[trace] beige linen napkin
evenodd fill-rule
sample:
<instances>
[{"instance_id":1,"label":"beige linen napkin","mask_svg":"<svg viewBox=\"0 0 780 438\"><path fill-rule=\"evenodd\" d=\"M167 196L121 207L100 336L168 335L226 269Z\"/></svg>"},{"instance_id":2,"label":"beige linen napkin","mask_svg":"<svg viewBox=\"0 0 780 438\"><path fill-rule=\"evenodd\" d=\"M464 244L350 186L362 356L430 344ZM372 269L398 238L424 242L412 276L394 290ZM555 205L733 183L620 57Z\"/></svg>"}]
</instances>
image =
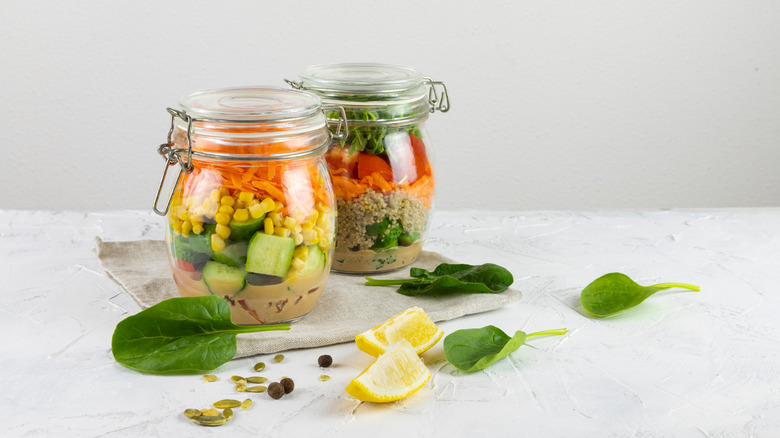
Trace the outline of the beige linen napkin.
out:
<instances>
[{"instance_id":1,"label":"beige linen napkin","mask_svg":"<svg viewBox=\"0 0 780 438\"><path fill-rule=\"evenodd\" d=\"M521 291L510 289L498 294L463 294L446 297L411 297L398 294L395 287L365 287L365 276L331 273L319 302L311 312L300 320L293 323L289 331L277 331L243 334L237 337L237 357L271 353L292 349L322 346L354 340L356 335L377 325L394 315L410 307L419 306L435 321L449 320L461 316L495 309L521 298ZM179 296L169 266L164 242L151 240L135 241L107 242L97 239L97 252L99 261L109 276L116 280L143 309L166 299ZM431 270L441 263L455 262L434 252L423 251L413 266ZM373 276L384 278L409 278L409 267L392 273Z\"/></svg>"}]
</instances>

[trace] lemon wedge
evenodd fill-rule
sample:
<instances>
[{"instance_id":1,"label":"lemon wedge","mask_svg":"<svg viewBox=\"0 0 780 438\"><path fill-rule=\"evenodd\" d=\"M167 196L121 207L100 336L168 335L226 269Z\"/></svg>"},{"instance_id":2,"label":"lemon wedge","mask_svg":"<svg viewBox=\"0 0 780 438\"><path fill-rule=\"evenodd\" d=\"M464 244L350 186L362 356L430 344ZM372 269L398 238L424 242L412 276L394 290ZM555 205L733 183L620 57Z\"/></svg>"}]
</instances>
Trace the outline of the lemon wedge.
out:
<instances>
[{"instance_id":1,"label":"lemon wedge","mask_svg":"<svg viewBox=\"0 0 780 438\"><path fill-rule=\"evenodd\" d=\"M403 339L408 341L418 355L426 351L438 342L443 335L443 330L437 327L424 311L418 307L411 307L370 330L357 335L355 341L359 349L373 356L377 357L385 352L387 348Z\"/></svg>"},{"instance_id":2,"label":"lemon wedge","mask_svg":"<svg viewBox=\"0 0 780 438\"><path fill-rule=\"evenodd\" d=\"M362 401L381 403L396 401L411 395L425 385L431 377L431 374L408 340L403 339L391 346L360 374L347 385L346 389L347 393Z\"/></svg>"}]
</instances>

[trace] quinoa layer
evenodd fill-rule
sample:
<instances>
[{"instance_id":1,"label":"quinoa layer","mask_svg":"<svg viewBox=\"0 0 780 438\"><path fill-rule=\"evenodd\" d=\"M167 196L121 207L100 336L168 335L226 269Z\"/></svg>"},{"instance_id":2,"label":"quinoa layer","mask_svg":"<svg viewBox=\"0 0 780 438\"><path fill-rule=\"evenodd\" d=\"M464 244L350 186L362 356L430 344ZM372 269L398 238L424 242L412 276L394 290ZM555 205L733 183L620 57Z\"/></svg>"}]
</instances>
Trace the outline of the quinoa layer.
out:
<instances>
[{"instance_id":1,"label":"quinoa layer","mask_svg":"<svg viewBox=\"0 0 780 438\"><path fill-rule=\"evenodd\" d=\"M366 226L378 223L388 217L391 227L400 224L405 233L416 233L423 234L430 209L425 206L422 200L400 189L385 193L376 192L369 188L365 193L350 201L338 200L336 248L343 250L359 251L371 249L377 236L366 234Z\"/></svg>"}]
</instances>

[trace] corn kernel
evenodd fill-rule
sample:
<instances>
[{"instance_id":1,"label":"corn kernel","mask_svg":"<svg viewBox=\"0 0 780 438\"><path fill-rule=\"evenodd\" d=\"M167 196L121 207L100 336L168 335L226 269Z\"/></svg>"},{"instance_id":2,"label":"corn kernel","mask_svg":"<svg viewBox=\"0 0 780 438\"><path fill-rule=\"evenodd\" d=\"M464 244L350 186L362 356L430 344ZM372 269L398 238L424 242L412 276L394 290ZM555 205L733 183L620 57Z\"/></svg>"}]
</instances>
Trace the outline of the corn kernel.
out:
<instances>
[{"instance_id":1,"label":"corn kernel","mask_svg":"<svg viewBox=\"0 0 780 438\"><path fill-rule=\"evenodd\" d=\"M288 216L283 219L283 225L287 228L293 229L296 225L296 222L294 218Z\"/></svg>"},{"instance_id":2,"label":"corn kernel","mask_svg":"<svg viewBox=\"0 0 780 438\"><path fill-rule=\"evenodd\" d=\"M249 206L248 211L252 218L257 219L261 217L265 214L265 211L262 209L261 204L257 203Z\"/></svg>"},{"instance_id":3,"label":"corn kernel","mask_svg":"<svg viewBox=\"0 0 780 438\"><path fill-rule=\"evenodd\" d=\"M228 225L231 219L231 217L228 213L219 212L215 214L215 219L218 224L227 225Z\"/></svg>"},{"instance_id":4,"label":"corn kernel","mask_svg":"<svg viewBox=\"0 0 780 438\"><path fill-rule=\"evenodd\" d=\"M233 207L236 209L242 209L246 208L246 203L243 201L239 199L237 199Z\"/></svg>"},{"instance_id":5,"label":"corn kernel","mask_svg":"<svg viewBox=\"0 0 780 438\"><path fill-rule=\"evenodd\" d=\"M324 213L318 218L317 223L319 227L321 227L330 222L331 218L330 214L328 213Z\"/></svg>"},{"instance_id":6,"label":"corn kernel","mask_svg":"<svg viewBox=\"0 0 780 438\"><path fill-rule=\"evenodd\" d=\"M275 208L275 204L273 199L271 198L265 198L260 204L260 205L265 213L272 212Z\"/></svg>"},{"instance_id":7,"label":"corn kernel","mask_svg":"<svg viewBox=\"0 0 780 438\"><path fill-rule=\"evenodd\" d=\"M289 228L281 227L275 227L274 232L274 234L280 237L288 237L291 235L291 231Z\"/></svg>"},{"instance_id":8,"label":"corn kernel","mask_svg":"<svg viewBox=\"0 0 780 438\"><path fill-rule=\"evenodd\" d=\"M287 273L289 274L284 278L284 281L288 282L292 282L296 279L297 279L298 274L297 271L293 270L291 270Z\"/></svg>"},{"instance_id":9,"label":"corn kernel","mask_svg":"<svg viewBox=\"0 0 780 438\"><path fill-rule=\"evenodd\" d=\"M323 236L323 237L319 239L318 244L320 248L324 251L330 246L330 238L326 236Z\"/></svg>"},{"instance_id":10,"label":"corn kernel","mask_svg":"<svg viewBox=\"0 0 780 438\"><path fill-rule=\"evenodd\" d=\"M220 204L225 205L233 206L235 203L235 198L231 197L233 196L225 195L227 196L222 196L220 200Z\"/></svg>"},{"instance_id":11,"label":"corn kernel","mask_svg":"<svg viewBox=\"0 0 780 438\"><path fill-rule=\"evenodd\" d=\"M248 203L252 201L254 197L253 193L243 191L239 193L238 198L239 200L245 202L243 203Z\"/></svg>"},{"instance_id":12,"label":"corn kernel","mask_svg":"<svg viewBox=\"0 0 780 438\"><path fill-rule=\"evenodd\" d=\"M266 217L263 222L264 226L264 232L267 234L273 234L274 232L274 225L272 219Z\"/></svg>"},{"instance_id":13,"label":"corn kernel","mask_svg":"<svg viewBox=\"0 0 780 438\"><path fill-rule=\"evenodd\" d=\"M313 229L317 236L318 240L319 240L326 236L326 235L323 229L319 227L314 227L314 229Z\"/></svg>"},{"instance_id":14,"label":"corn kernel","mask_svg":"<svg viewBox=\"0 0 780 438\"><path fill-rule=\"evenodd\" d=\"M291 267L294 269L299 270L303 268L305 264L304 261L299 258L295 257L294 256L291 262Z\"/></svg>"},{"instance_id":15,"label":"corn kernel","mask_svg":"<svg viewBox=\"0 0 780 438\"><path fill-rule=\"evenodd\" d=\"M293 237L294 239L295 245L301 245L303 242L303 238L302 234L298 233L293 233Z\"/></svg>"},{"instance_id":16,"label":"corn kernel","mask_svg":"<svg viewBox=\"0 0 780 438\"><path fill-rule=\"evenodd\" d=\"M189 221L183 221L181 225L181 234L186 237L189 237L190 232L192 229L192 223Z\"/></svg>"},{"instance_id":17,"label":"corn kernel","mask_svg":"<svg viewBox=\"0 0 780 438\"><path fill-rule=\"evenodd\" d=\"M293 255L295 257L305 260L308 256L309 251L307 246L299 246L295 248Z\"/></svg>"},{"instance_id":18,"label":"corn kernel","mask_svg":"<svg viewBox=\"0 0 780 438\"><path fill-rule=\"evenodd\" d=\"M212 250L216 252L221 251L225 248L225 243L222 237L221 238L217 233L211 235L211 244Z\"/></svg>"},{"instance_id":19,"label":"corn kernel","mask_svg":"<svg viewBox=\"0 0 780 438\"><path fill-rule=\"evenodd\" d=\"M232 206L223 204L219 206L218 211L218 212L225 213L229 215L233 214L234 210L234 209Z\"/></svg>"},{"instance_id":20,"label":"corn kernel","mask_svg":"<svg viewBox=\"0 0 780 438\"><path fill-rule=\"evenodd\" d=\"M275 204L274 211L279 211L283 209L284 207L284 206L281 202L277 201L275 201L274 204Z\"/></svg>"},{"instance_id":21,"label":"corn kernel","mask_svg":"<svg viewBox=\"0 0 780 438\"><path fill-rule=\"evenodd\" d=\"M192 227L192 232L194 232L196 234L202 234L204 230L202 223L193 222Z\"/></svg>"},{"instance_id":22,"label":"corn kernel","mask_svg":"<svg viewBox=\"0 0 780 438\"><path fill-rule=\"evenodd\" d=\"M176 208L176 215L179 219L184 220L188 219L189 215L186 207L181 205L177 207Z\"/></svg>"},{"instance_id":23,"label":"corn kernel","mask_svg":"<svg viewBox=\"0 0 780 438\"><path fill-rule=\"evenodd\" d=\"M210 198L209 199L213 202L218 202L220 198L221 194L219 189L213 189L210 194Z\"/></svg>"},{"instance_id":24,"label":"corn kernel","mask_svg":"<svg viewBox=\"0 0 780 438\"><path fill-rule=\"evenodd\" d=\"M313 221L305 221L307 222L303 222L300 224L301 228L306 229L311 229L317 224Z\"/></svg>"},{"instance_id":25,"label":"corn kernel","mask_svg":"<svg viewBox=\"0 0 780 438\"><path fill-rule=\"evenodd\" d=\"M330 210L330 208L326 205L322 203L317 203L316 208L316 209L322 213L324 213Z\"/></svg>"},{"instance_id":26,"label":"corn kernel","mask_svg":"<svg viewBox=\"0 0 780 438\"><path fill-rule=\"evenodd\" d=\"M320 214L318 210L317 211L316 209L312 211L311 216L309 220L310 221L314 223L316 223L317 219L318 219Z\"/></svg>"},{"instance_id":27,"label":"corn kernel","mask_svg":"<svg viewBox=\"0 0 780 438\"><path fill-rule=\"evenodd\" d=\"M266 216L272 220L274 225L277 226L282 226L283 221L282 219L282 215L277 212L271 212Z\"/></svg>"},{"instance_id":28,"label":"corn kernel","mask_svg":"<svg viewBox=\"0 0 780 438\"><path fill-rule=\"evenodd\" d=\"M317 235L313 228L310 229L304 228L301 232L302 237L305 244L308 245L316 244L317 242Z\"/></svg>"},{"instance_id":29,"label":"corn kernel","mask_svg":"<svg viewBox=\"0 0 780 438\"><path fill-rule=\"evenodd\" d=\"M222 239L226 239L230 236L231 232L231 231L230 227L219 223L216 226L215 231Z\"/></svg>"},{"instance_id":30,"label":"corn kernel","mask_svg":"<svg viewBox=\"0 0 780 438\"><path fill-rule=\"evenodd\" d=\"M243 222L248 220L249 218L249 213L247 209L236 209L233 215L233 219L237 221Z\"/></svg>"}]
</instances>

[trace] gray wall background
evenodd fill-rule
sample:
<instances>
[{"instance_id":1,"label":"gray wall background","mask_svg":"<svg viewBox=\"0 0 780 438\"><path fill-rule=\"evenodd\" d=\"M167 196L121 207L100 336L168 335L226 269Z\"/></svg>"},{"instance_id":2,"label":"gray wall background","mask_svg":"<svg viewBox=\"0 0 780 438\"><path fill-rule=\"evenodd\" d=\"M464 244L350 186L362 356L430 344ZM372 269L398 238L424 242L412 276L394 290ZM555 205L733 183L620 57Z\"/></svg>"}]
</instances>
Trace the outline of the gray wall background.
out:
<instances>
[{"instance_id":1,"label":"gray wall background","mask_svg":"<svg viewBox=\"0 0 780 438\"><path fill-rule=\"evenodd\" d=\"M780 206L780 1L668 1L341 1L4 1L0 23L0 112L2 156L0 163L0 209L150 209L164 165L155 148L166 139L169 118L164 108L176 105L180 97L196 90L243 85L279 85L308 65L337 62L380 62L410 65L447 84L453 105L450 113L432 115L428 127L436 153L437 209L512 209L516 210Z\"/></svg>"}]
</instances>

